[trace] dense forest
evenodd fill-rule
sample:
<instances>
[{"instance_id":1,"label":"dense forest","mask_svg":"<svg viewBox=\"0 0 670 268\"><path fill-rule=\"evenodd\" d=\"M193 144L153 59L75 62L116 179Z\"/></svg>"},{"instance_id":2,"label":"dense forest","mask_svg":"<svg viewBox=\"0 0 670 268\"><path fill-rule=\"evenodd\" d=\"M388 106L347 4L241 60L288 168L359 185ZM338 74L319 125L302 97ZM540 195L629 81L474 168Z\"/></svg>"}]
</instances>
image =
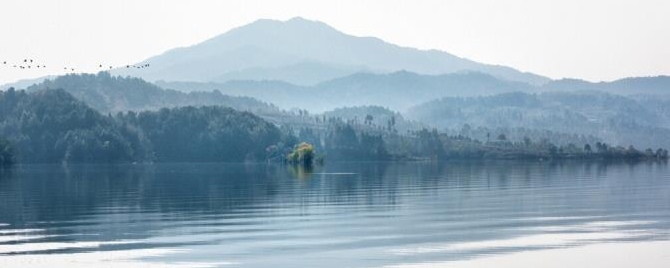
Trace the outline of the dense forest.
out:
<instances>
[{"instance_id":1,"label":"dense forest","mask_svg":"<svg viewBox=\"0 0 670 268\"><path fill-rule=\"evenodd\" d=\"M39 163L52 162L95 162L118 161L132 161L146 158L145 152L141 148L143 143L138 132L131 128L124 128L112 118L104 116L74 98L63 90L54 90L42 91L29 94L24 91L17 91L10 89L0 94L0 136L6 137L15 147L18 161Z\"/></svg>"},{"instance_id":2,"label":"dense forest","mask_svg":"<svg viewBox=\"0 0 670 268\"><path fill-rule=\"evenodd\" d=\"M280 131L272 124L248 112L240 112L230 108L214 106L196 107L185 107L168 109L164 108L158 111L130 112L120 114L115 118L124 125L138 128L139 132L149 141L156 160L163 162L194 161L198 162L217 161L231 161L262 160L266 159L266 148L279 142L281 137Z\"/></svg>"},{"instance_id":3,"label":"dense forest","mask_svg":"<svg viewBox=\"0 0 670 268\"><path fill-rule=\"evenodd\" d=\"M625 160L656 159L668 159L668 150L660 148L655 150L650 148L643 151L639 150L632 146L625 147L621 146L613 146L609 144L601 142L579 144L571 143L563 145L558 145L547 139L533 140L529 137L525 137L520 141L510 141L505 134L497 134L488 141L482 141L459 135L457 136L449 136L444 133L441 137L443 151L442 155L448 159L553 159L599 159L610 160L614 159Z\"/></svg>"},{"instance_id":4,"label":"dense forest","mask_svg":"<svg viewBox=\"0 0 670 268\"><path fill-rule=\"evenodd\" d=\"M252 114L222 107L190 107L167 109L137 113L133 112L120 113L115 116L103 115L79 101L63 90L44 90L31 93L11 89L0 93L0 135L12 143L18 162L33 163L54 163L162 161L239 161L247 159L264 159L266 148L280 141L280 132L275 126Z\"/></svg>"}]
</instances>

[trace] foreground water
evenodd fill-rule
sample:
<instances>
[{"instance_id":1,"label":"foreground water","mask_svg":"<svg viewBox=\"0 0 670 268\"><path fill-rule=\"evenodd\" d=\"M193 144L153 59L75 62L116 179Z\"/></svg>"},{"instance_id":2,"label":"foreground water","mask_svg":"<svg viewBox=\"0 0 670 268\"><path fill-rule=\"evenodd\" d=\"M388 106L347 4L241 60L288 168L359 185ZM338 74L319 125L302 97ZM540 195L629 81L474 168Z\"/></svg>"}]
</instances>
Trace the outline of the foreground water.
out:
<instances>
[{"instance_id":1,"label":"foreground water","mask_svg":"<svg viewBox=\"0 0 670 268\"><path fill-rule=\"evenodd\" d=\"M525 258L549 258L553 256L579 256L581 251L585 262L597 255L586 250L595 248L609 257L624 249L634 262L666 266L670 257L654 251L668 247L670 239L670 171L665 163L560 163L499 161L495 162L399 163L332 163L310 170L263 164L190 164L53 166L49 165L26 165L0 171L0 267L102 267L359 267L456 265L480 264L484 267ZM635 245L648 255L638 261L629 248L615 248L620 245ZM569 259L560 257L558 261L568 263Z\"/></svg>"}]
</instances>

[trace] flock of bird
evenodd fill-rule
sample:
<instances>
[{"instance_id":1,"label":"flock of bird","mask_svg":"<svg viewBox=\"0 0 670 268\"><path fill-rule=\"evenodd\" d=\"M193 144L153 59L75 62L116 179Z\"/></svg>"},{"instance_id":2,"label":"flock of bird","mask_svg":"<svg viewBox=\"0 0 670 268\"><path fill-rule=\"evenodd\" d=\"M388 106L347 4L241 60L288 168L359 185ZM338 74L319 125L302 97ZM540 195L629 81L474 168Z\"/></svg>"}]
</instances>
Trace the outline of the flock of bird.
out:
<instances>
[{"instance_id":1,"label":"flock of bird","mask_svg":"<svg viewBox=\"0 0 670 268\"><path fill-rule=\"evenodd\" d=\"M2 67L6 67L11 68L22 70L37 69L46 69L47 65L43 63L38 62L33 59L26 58L21 61L12 63L6 60L2 60ZM105 69L111 70L116 68L117 69L141 69L148 68L152 65L148 64L142 64L138 65L128 64L124 66L117 66L117 67L109 65L98 64L96 67L100 70ZM63 66L62 70L73 73L77 71L77 68L70 66Z\"/></svg>"}]
</instances>

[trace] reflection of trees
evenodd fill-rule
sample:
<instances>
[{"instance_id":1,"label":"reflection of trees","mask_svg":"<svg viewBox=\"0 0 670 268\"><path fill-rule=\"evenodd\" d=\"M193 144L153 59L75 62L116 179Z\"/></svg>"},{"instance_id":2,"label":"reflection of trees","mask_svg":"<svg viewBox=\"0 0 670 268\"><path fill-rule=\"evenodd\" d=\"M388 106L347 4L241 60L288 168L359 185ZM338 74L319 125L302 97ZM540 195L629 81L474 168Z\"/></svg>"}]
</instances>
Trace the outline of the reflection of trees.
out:
<instances>
[{"instance_id":1,"label":"reflection of trees","mask_svg":"<svg viewBox=\"0 0 670 268\"><path fill-rule=\"evenodd\" d=\"M304 180L309 179L313 176L312 175L314 169L313 165L287 165L288 170L291 174L294 177L300 180Z\"/></svg>"},{"instance_id":2,"label":"reflection of trees","mask_svg":"<svg viewBox=\"0 0 670 268\"><path fill-rule=\"evenodd\" d=\"M55 165L43 166L25 166L12 172L4 170L0 182L0 222L10 223L20 225L35 221L67 221L76 219L80 216L90 215L98 210L113 207L128 210L196 213L203 211L214 213L223 212L236 206L242 206L260 200L267 200L267 195L274 195L275 180L281 179L282 172L278 172L276 167L238 164L224 165L177 165L118 165L79 165L63 167Z\"/></svg>"}]
</instances>

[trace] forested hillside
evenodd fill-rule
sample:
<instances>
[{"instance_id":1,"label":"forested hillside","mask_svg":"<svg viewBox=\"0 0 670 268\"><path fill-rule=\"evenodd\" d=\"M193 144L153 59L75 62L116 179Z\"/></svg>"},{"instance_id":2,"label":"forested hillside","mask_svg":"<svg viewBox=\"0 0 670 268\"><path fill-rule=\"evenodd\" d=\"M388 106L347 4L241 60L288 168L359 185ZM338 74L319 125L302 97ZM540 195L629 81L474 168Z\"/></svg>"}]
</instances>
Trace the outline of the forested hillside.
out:
<instances>
[{"instance_id":1,"label":"forested hillside","mask_svg":"<svg viewBox=\"0 0 670 268\"><path fill-rule=\"evenodd\" d=\"M401 113L379 106L355 106L353 107L347 107L339 108L322 113L327 118L338 118L369 128L386 130L391 132L404 133L408 131L419 130L426 127L428 125L405 119Z\"/></svg>"},{"instance_id":2,"label":"forested hillside","mask_svg":"<svg viewBox=\"0 0 670 268\"><path fill-rule=\"evenodd\" d=\"M94 75L66 75L29 87L29 93L11 89L2 93L0 135L8 140L3 146L5 162L101 162L258 161L283 159L293 145L305 141L313 144L318 152L332 160L362 160L448 158L518 158L609 157L628 158L662 156L664 151L658 147L670 147L670 117L667 98L643 96L628 97L593 91L529 93L513 92L477 97L449 97L430 101L412 108L405 114L376 105L341 106L346 103L386 102L400 106L409 104L408 99L420 100L455 92L478 92L492 88L503 91L518 88L520 83L504 82L487 75L474 73L436 76L426 76L403 72L386 75L361 74L339 79L313 87L299 87L284 83L268 81L249 84L239 81L248 95L250 91L269 99L276 96L299 107L340 107L323 113L311 113L307 108L284 110L249 97L231 97L216 91L187 93L165 89L137 78L114 77L104 72ZM279 91L271 91L274 86L279 86ZM453 87L448 93L443 87ZM600 149L587 150L587 146Z\"/></svg>"},{"instance_id":3,"label":"forested hillside","mask_svg":"<svg viewBox=\"0 0 670 268\"><path fill-rule=\"evenodd\" d=\"M162 162L193 161L197 162L218 161L229 161L264 160L266 156L266 148L280 142L280 132L274 125L248 112L241 112L225 107L207 106L198 108L190 106L170 109L164 108L158 111L130 112L120 114L117 119L127 125L136 126L151 143L155 159Z\"/></svg>"},{"instance_id":4,"label":"forested hillside","mask_svg":"<svg viewBox=\"0 0 670 268\"><path fill-rule=\"evenodd\" d=\"M22 162L44 163L67 162L103 162L132 161L150 158L149 152L144 148L148 141L143 140L141 134L131 127L125 127L112 118L103 115L79 101L63 90L48 90L31 93L11 89L0 93L0 136L6 137L15 146L18 160Z\"/></svg>"},{"instance_id":5,"label":"forested hillside","mask_svg":"<svg viewBox=\"0 0 670 268\"><path fill-rule=\"evenodd\" d=\"M597 137L606 142L619 145L633 145L639 148L670 147L670 142L667 138L670 134L670 114L662 111L666 107L661 100L638 100L622 96L591 91L589 92L564 92L533 94L523 93L509 93L483 97L457 98L445 98L429 102L412 108L407 114L409 118L430 124L441 129L459 130L466 124L474 127L484 127L492 129L501 128L513 129L520 128L535 130L548 130L560 133L569 133Z\"/></svg>"},{"instance_id":6,"label":"forested hillside","mask_svg":"<svg viewBox=\"0 0 670 268\"><path fill-rule=\"evenodd\" d=\"M186 106L194 106L217 105L229 107L243 111L250 111L258 114L277 112L277 108L269 104L247 97L236 97L224 95L217 91L184 93L180 91L165 89L138 78L112 76L106 72L101 72L97 74L81 74L60 76L28 87L28 91L36 91L48 89L62 89L102 113L113 113L124 111L156 110L163 108Z\"/></svg>"},{"instance_id":7,"label":"forested hillside","mask_svg":"<svg viewBox=\"0 0 670 268\"><path fill-rule=\"evenodd\" d=\"M223 107L191 107L167 109L137 113L133 112L121 113L115 116L105 116L75 98L63 90L43 90L30 93L10 89L5 92L0 92L0 137L6 137L15 150L18 162L31 163L52 163L162 161L241 161L250 159L263 160L266 148L276 144L280 139L280 132L275 126L252 114Z\"/></svg>"}]
</instances>

